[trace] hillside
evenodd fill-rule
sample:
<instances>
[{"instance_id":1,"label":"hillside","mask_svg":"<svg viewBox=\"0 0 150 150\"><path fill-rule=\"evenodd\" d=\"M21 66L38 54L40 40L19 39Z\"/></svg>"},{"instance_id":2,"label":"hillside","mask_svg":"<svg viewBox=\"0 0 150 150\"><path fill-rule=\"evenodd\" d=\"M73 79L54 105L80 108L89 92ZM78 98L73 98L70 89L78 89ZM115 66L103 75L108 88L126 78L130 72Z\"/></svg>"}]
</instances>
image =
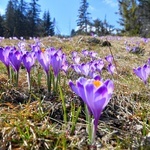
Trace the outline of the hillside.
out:
<instances>
[{"instance_id":1,"label":"hillside","mask_svg":"<svg viewBox=\"0 0 150 150\"><path fill-rule=\"evenodd\" d=\"M52 47L56 50L60 49L66 57L69 66L73 66L79 60L73 60L73 52L77 52L77 55L80 57L79 64L84 64L98 60L102 60L104 63L102 70L96 72L104 80L111 79L114 84L114 90L109 103L103 111L99 120L96 134L95 145L89 145L87 130L84 104L81 98L73 92L69 86L69 82L71 79L74 83L79 77L83 76L89 78L89 76L76 71L71 67L65 72L61 70L57 82L52 74L51 79L51 92L47 91L47 82L44 70L43 69L37 60L31 71L31 90L28 89L26 70L23 64L21 66L19 70L18 87L15 83L15 73L13 73L9 81L8 78L8 73L4 64L0 61L0 145L0 150L11 149L13 150L18 149L47 149L51 150L56 149L78 150L83 149L112 149L116 150L121 149L140 149L146 150L150 149L150 79L146 84L134 73L133 69L137 68L145 64L150 65L149 59L150 57L150 39L146 39L138 37L128 37L110 36L102 37L80 36L75 36L77 37L69 38L47 37L39 39L22 40L14 39L1 39L0 46L3 50L6 46L15 47L19 50L18 43L24 43L24 48L27 52L32 50L31 45L35 46L38 42L39 49L43 52ZM104 58L110 54L113 58L112 63L114 67L114 72L111 74L107 69L109 63ZM83 50L87 50L92 55L87 55L83 54ZM86 74L88 68L84 69ZM107 46L108 41L111 45Z\"/></svg>"}]
</instances>

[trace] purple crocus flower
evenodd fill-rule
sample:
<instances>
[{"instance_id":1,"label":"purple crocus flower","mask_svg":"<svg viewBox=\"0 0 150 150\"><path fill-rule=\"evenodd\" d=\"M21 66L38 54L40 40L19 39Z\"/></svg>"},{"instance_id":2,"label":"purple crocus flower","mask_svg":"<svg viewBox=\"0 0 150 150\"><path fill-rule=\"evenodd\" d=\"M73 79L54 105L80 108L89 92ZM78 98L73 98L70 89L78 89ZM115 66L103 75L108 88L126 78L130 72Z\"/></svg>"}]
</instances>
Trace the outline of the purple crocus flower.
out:
<instances>
[{"instance_id":1,"label":"purple crocus flower","mask_svg":"<svg viewBox=\"0 0 150 150\"><path fill-rule=\"evenodd\" d=\"M147 38L143 38L143 42L146 43L148 43L148 39Z\"/></svg>"},{"instance_id":2,"label":"purple crocus flower","mask_svg":"<svg viewBox=\"0 0 150 150\"><path fill-rule=\"evenodd\" d=\"M4 48L0 48L0 61L6 66L8 75L8 79L10 79L10 70L9 66L10 62L9 64L9 58L8 58L11 48L10 47L6 47Z\"/></svg>"},{"instance_id":3,"label":"purple crocus flower","mask_svg":"<svg viewBox=\"0 0 150 150\"><path fill-rule=\"evenodd\" d=\"M13 50L9 53L9 57L10 63L13 68L16 72L20 72L19 71L21 65L22 59L22 52L14 49L15 50Z\"/></svg>"},{"instance_id":4,"label":"purple crocus flower","mask_svg":"<svg viewBox=\"0 0 150 150\"><path fill-rule=\"evenodd\" d=\"M85 56L87 56L89 54L88 50L82 50L82 54Z\"/></svg>"},{"instance_id":5,"label":"purple crocus flower","mask_svg":"<svg viewBox=\"0 0 150 150\"><path fill-rule=\"evenodd\" d=\"M0 48L0 61L7 67L9 67L9 58L8 58L11 48L10 47L6 47L4 48Z\"/></svg>"},{"instance_id":6,"label":"purple crocus flower","mask_svg":"<svg viewBox=\"0 0 150 150\"><path fill-rule=\"evenodd\" d=\"M98 54L96 52L92 51L90 51L89 54L92 58L96 58Z\"/></svg>"},{"instance_id":7,"label":"purple crocus flower","mask_svg":"<svg viewBox=\"0 0 150 150\"><path fill-rule=\"evenodd\" d=\"M79 64L80 60L80 57L79 56L76 56L72 57L73 61L77 64Z\"/></svg>"},{"instance_id":8,"label":"purple crocus flower","mask_svg":"<svg viewBox=\"0 0 150 150\"><path fill-rule=\"evenodd\" d=\"M61 68L66 74L69 67L70 67L68 61L66 61L62 64Z\"/></svg>"},{"instance_id":9,"label":"purple crocus flower","mask_svg":"<svg viewBox=\"0 0 150 150\"><path fill-rule=\"evenodd\" d=\"M126 51L129 52L130 52L131 48L131 46L127 45L126 46Z\"/></svg>"},{"instance_id":10,"label":"purple crocus flower","mask_svg":"<svg viewBox=\"0 0 150 150\"><path fill-rule=\"evenodd\" d=\"M88 76L92 78L97 74L96 69L97 69L96 66L96 62L94 61L90 61L89 63L90 69L89 67L89 72Z\"/></svg>"},{"instance_id":11,"label":"purple crocus flower","mask_svg":"<svg viewBox=\"0 0 150 150\"><path fill-rule=\"evenodd\" d=\"M54 72L54 76L57 77L60 71L62 64L63 59L63 55L58 54L60 53L55 53L55 54L51 56L51 64Z\"/></svg>"},{"instance_id":12,"label":"purple crocus flower","mask_svg":"<svg viewBox=\"0 0 150 150\"><path fill-rule=\"evenodd\" d=\"M46 74L47 81L48 93L51 93L51 84L50 80L51 80L49 76L50 64L51 58L50 51L46 50L44 51L38 50L36 53L36 57L38 61L43 68Z\"/></svg>"},{"instance_id":13,"label":"purple crocus flower","mask_svg":"<svg viewBox=\"0 0 150 150\"><path fill-rule=\"evenodd\" d=\"M43 68L47 75L48 75L50 68L50 55L48 51L41 52L43 51L40 50L36 53L36 57L38 61Z\"/></svg>"},{"instance_id":14,"label":"purple crocus flower","mask_svg":"<svg viewBox=\"0 0 150 150\"><path fill-rule=\"evenodd\" d=\"M18 46L21 51L26 51L26 43L24 42L20 42L19 41Z\"/></svg>"},{"instance_id":15,"label":"purple crocus flower","mask_svg":"<svg viewBox=\"0 0 150 150\"><path fill-rule=\"evenodd\" d=\"M33 52L25 52L27 53L23 55L22 60L25 67L28 73L30 73L30 71L33 66L35 62L35 53Z\"/></svg>"},{"instance_id":16,"label":"purple crocus flower","mask_svg":"<svg viewBox=\"0 0 150 150\"><path fill-rule=\"evenodd\" d=\"M41 50L40 46L41 44L38 40L36 43L32 44L29 45L29 47L33 50L31 51L37 52Z\"/></svg>"},{"instance_id":17,"label":"purple crocus flower","mask_svg":"<svg viewBox=\"0 0 150 150\"><path fill-rule=\"evenodd\" d=\"M110 74L113 75L115 68L115 66L114 65L110 63L110 65L109 63L107 69Z\"/></svg>"},{"instance_id":18,"label":"purple crocus flower","mask_svg":"<svg viewBox=\"0 0 150 150\"><path fill-rule=\"evenodd\" d=\"M75 51L74 51L70 54L72 54L72 57L76 57L78 53Z\"/></svg>"},{"instance_id":19,"label":"purple crocus flower","mask_svg":"<svg viewBox=\"0 0 150 150\"><path fill-rule=\"evenodd\" d=\"M81 73L85 75L86 76L88 76L90 71L90 63L82 63L80 66Z\"/></svg>"},{"instance_id":20,"label":"purple crocus flower","mask_svg":"<svg viewBox=\"0 0 150 150\"><path fill-rule=\"evenodd\" d=\"M104 82L101 81L100 76L97 76L93 79L87 79L83 77L81 77L77 80L75 85L72 81L69 81L69 84L72 90L73 91L79 96L80 96L86 105L87 105L89 112L93 114L94 120L94 135L96 134L97 124L98 126L98 121L102 112L110 100L111 97L114 89L114 85L112 81L111 80L107 80Z\"/></svg>"},{"instance_id":21,"label":"purple crocus flower","mask_svg":"<svg viewBox=\"0 0 150 150\"><path fill-rule=\"evenodd\" d=\"M95 66L97 70L101 72L104 66L104 62L101 58L100 60L96 61Z\"/></svg>"},{"instance_id":22,"label":"purple crocus flower","mask_svg":"<svg viewBox=\"0 0 150 150\"><path fill-rule=\"evenodd\" d=\"M150 67L149 66L145 64L144 66L140 67L136 68L138 69L133 69L133 72L146 84L147 84L147 80L150 74Z\"/></svg>"},{"instance_id":23,"label":"purple crocus flower","mask_svg":"<svg viewBox=\"0 0 150 150\"><path fill-rule=\"evenodd\" d=\"M13 48L9 54L9 56L10 64L14 70L16 74L16 86L18 86L19 72L20 67L22 62L22 52L17 50L14 48L14 50Z\"/></svg>"},{"instance_id":24,"label":"purple crocus flower","mask_svg":"<svg viewBox=\"0 0 150 150\"><path fill-rule=\"evenodd\" d=\"M113 59L112 55L109 55L105 57L105 60L110 63L112 63Z\"/></svg>"},{"instance_id":25,"label":"purple crocus flower","mask_svg":"<svg viewBox=\"0 0 150 150\"><path fill-rule=\"evenodd\" d=\"M23 55L22 60L25 67L27 71L27 77L28 85L28 89L31 90L30 77L30 73L31 69L33 66L35 62L35 53L33 52L25 52L27 53Z\"/></svg>"},{"instance_id":26,"label":"purple crocus flower","mask_svg":"<svg viewBox=\"0 0 150 150\"><path fill-rule=\"evenodd\" d=\"M150 67L150 57L147 62L147 63Z\"/></svg>"},{"instance_id":27,"label":"purple crocus flower","mask_svg":"<svg viewBox=\"0 0 150 150\"><path fill-rule=\"evenodd\" d=\"M80 65L81 64L75 64L71 65L71 69L72 67L77 73L81 74Z\"/></svg>"}]
</instances>

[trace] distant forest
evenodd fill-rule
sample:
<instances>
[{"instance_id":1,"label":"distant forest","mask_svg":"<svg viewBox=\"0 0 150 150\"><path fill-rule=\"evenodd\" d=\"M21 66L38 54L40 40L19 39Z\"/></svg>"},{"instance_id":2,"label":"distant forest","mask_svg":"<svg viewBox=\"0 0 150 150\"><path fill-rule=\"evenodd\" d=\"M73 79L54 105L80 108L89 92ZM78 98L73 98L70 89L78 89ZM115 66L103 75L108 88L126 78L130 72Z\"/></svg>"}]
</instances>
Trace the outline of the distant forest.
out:
<instances>
[{"instance_id":1,"label":"distant forest","mask_svg":"<svg viewBox=\"0 0 150 150\"><path fill-rule=\"evenodd\" d=\"M89 3L85 0L81 0L79 9L78 10L78 19L76 20L78 29L77 30L73 29L72 30L69 36L80 35L91 35L91 34L99 36L107 35L112 34L132 36L150 37L150 0L118 0L119 9L117 13L121 16L118 22L122 27L122 29L117 29L113 26L108 23L106 17L103 21L99 18L92 20L88 11ZM9 37L23 37L27 38L32 37L39 37L52 36L56 35L63 36L58 34L60 33L55 33L56 26L56 22L57 18L51 18L50 12L48 11L43 12L42 18L40 18L40 5L38 4L38 0L32 0L28 3L24 0L9 0L6 9L4 16L0 14L0 36L8 38Z\"/></svg>"}]
</instances>

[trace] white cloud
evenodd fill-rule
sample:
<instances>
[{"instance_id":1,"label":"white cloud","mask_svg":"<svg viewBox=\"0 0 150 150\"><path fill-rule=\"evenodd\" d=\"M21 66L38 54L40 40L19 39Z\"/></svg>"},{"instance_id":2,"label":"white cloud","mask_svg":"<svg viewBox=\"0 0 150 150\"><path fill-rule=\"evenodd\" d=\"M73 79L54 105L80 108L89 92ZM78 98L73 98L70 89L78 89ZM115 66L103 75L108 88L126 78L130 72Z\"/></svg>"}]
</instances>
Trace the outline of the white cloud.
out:
<instances>
[{"instance_id":1,"label":"white cloud","mask_svg":"<svg viewBox=\"0 0 150 150\"><path fill-rule=\"evenodd\" d=\"M96 9L92 6L90 5L89 5L89 9L92 11Z\"/></svg>"},{"instance_id":2,"label":"white cloud","mask_svg":"<svg viewBox=\"0 0 150 150\"><path fill-rule=\"evenodd\" d=\"M5 10L1 8L0 9L0 13L2 16L5 12Z\"/></svg>"},{"instance_id":3,"label":"white cloud","mask_svg":"<svg viewBox=\"0 0 150 150\"><path fill-rule=\"evenodd\" d=\"M115 7L119 4L115 1L117 0L103 0L104 3L111 6L111 7Z\"/></svg>"}]
</instances>

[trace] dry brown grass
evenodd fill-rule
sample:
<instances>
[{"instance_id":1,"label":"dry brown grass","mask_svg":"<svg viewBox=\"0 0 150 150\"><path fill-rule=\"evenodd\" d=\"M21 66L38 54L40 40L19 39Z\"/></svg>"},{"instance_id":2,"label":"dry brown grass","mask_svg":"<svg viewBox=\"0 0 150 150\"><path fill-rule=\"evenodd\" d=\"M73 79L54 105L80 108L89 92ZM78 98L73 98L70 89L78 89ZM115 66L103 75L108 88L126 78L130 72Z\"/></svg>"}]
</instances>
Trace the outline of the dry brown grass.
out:
<instances>
[{"instance_id":1,"label":"dry brown grass","mask_svg":"<svg viewBox=\"0 0 150 150\"><path fill-rule=\"evenodd\" d=\"M80 53L83 49L92 50L98 53L100 58L104 59L104 57L110 54L110 50L112 51L116 64L117 70L113 77L104 70L101 75L105 79L109 78L113 80L115 85L115 90L112 98L109 104L104 111L99 122L97 134L97 149L105 149L103 150L112 149L137 149L146 150L150 149L150 85L145 86L139 78L133 74L133 69L144 64L148 60L150 52L150 42L146 43L143 43L142 39L138 37L129 38L129 37L115 37L110 36L97 38L104 42L106 39L111 43L112 47L103 47L99 44L92 44L87 42L90 37L78 36L70 39L62 39L54 37L46 37L41 39L42 46L45 48L50 47L60 48L69 56L72 51L77 51ZM42 75L42 81L39 88L36 79L36 74L33 75L33 81L32 83L33 89L32 93L28 93L25 72L26 71L22 69L20 73L19 86L17 89L8 83L6 72L4 66L0 63L0 143L0 150L11 149L51 149L90 149L87 145L87 134L85 128L85 120L83 110L79 117L74 135L70 135L69 133L71 126L70 120L64 128L62 104L59 95L47 96L45 81L45 74ZM63 89L66 102L68 117L71 115L70 110L70 105L72 101L76 102L76 107L82 106L81 100L72 93L67 84ZM145 50L144 55L130 53L126 51L124 43L126 40L133 45L136 41L141 43ZM0 44L0 46L13 45L17 45L18 41L14 40L3 40ZM25 41L28 43L33 43L33 41Z\"/></svg>"}]
</instances>

